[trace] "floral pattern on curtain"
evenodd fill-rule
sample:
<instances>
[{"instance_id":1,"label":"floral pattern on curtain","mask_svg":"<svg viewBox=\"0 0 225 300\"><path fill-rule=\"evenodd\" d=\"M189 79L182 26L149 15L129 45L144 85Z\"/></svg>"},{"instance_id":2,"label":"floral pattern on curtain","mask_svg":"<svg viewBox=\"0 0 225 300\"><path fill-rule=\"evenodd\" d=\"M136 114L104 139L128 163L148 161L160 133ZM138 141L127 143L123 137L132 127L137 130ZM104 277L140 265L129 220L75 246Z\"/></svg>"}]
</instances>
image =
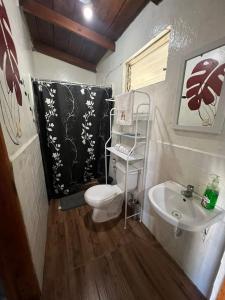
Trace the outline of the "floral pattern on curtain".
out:
<instances>
[{"instance_id":1,"label":"floral pattern on curtain","mask_svg":"<svg viewBox=\"0 0 225 300\"><path fill-rule=\"evenodd\" d=\"M112 94L111 88L103 88L95 86L69 84L43 81L34 81L33 83L35 98L35 102L43 162L44 166L47 189L49 198L55 198L77 192L81 190L83 184L95 178L103 176L105 171L104 148L105 143L109 136L109 114L113 104L104 100L110 98Z\"/></svg>"}]
</instances>

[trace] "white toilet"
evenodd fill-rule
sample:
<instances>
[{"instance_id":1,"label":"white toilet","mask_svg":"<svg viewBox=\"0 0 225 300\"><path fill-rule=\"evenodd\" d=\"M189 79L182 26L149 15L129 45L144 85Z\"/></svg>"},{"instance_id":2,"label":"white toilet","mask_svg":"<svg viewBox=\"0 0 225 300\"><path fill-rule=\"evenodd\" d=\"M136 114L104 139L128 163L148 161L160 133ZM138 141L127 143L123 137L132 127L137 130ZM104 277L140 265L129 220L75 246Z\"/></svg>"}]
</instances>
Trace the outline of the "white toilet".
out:
<instances>
[{"instance_id":1,"label":"white toilet","mask_svg":"<svg viewBox=\"0 0 225 300\"><path fill-rule=\"evenodd\" d=\"M93 209L92 220L95 222L104 222L110 220L119 216L122 210L122 206L124 198L125 186L125 176L126 168L122 163L118 162L116 164L116 177L117 185L106 185L108 184L97 185L90 188L85 192L84 196L86 203L90 205ZM129 192L130 192L136 189L138 180L138 171L133 167L129 165L129 172L127 181L128 185L127 187Z\"/></svg>"}]
</instances>

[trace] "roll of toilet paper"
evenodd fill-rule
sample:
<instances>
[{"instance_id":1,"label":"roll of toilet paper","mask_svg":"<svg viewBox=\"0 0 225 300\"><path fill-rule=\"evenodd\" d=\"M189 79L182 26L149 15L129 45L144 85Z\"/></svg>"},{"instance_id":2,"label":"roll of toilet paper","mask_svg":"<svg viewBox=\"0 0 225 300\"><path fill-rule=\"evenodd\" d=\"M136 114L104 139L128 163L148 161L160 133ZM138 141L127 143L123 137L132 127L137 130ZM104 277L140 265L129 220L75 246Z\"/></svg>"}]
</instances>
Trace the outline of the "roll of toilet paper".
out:
<instances>
[{"instance_id":1,"label":"roll of toilet paper","mask_svg":"<svg viewBox=\"0 0 225 300\"><path fill-rule=\"evenodd\" d=\"M124 154L128 155L130 152L132 148L124 145L118 144L117 143L114 147L116 150Z\"/></svg>"},{"instance_id":2,"label":"roll of toilet paper","mask_svg":"<svg viewBox=\"0 0 225 300\"><path fill-rule=\"evenodd\" d=\"M120 147L120 144L117 144L113 147L118 151L119 151Z\"/></svg>"}]
</instances>

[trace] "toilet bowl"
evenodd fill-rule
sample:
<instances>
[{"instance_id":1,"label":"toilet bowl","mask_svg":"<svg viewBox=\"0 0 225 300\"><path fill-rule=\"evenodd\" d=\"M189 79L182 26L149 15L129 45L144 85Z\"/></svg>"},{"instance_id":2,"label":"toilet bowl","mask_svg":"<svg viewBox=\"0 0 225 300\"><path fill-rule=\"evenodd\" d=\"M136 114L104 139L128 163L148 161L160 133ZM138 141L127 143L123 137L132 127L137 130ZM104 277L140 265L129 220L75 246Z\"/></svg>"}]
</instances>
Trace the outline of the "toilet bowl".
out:
<instances>
[{"instance_id":1,"label":"toilet bowl","mask_svg":"<svg viewBox=\"0 0 225 300\"><path fill-rule=\"evenodd\" d=\"M105 222L115 218L119 216L122 210L122 206L124 198L125 186L125 176L126 168L122 163L118 162L116 164L116 176L117 184L113 185L103 184L94 186L90 188L85 192L84 196L86 203L90 205L93 208L92 219L95 222ZM137 186L138 176L138 171L133 167L129 165L129 173L127 179L127 188L129 192L135 190Z\"/></svg>"}]
</instances>

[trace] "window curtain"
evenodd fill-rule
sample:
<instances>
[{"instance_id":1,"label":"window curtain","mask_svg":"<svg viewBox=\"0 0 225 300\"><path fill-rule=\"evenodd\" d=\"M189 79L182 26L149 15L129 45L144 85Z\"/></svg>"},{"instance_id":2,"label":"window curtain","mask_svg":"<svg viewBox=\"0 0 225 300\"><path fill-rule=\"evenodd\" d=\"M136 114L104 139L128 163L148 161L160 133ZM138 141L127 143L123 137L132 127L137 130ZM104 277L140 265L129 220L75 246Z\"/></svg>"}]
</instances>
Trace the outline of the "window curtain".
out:
<instances>
[{"instance_id":1,"label":"window curtain","mask_svg":"<svg viewBox=\"0 0 225 300\"><path fill-rule=\"evenodd\" d=\"M81 190L83 185L91 180L105 175L105 155L104 148L106 140L109 138L110 125L109 114L112 107L112 103L104 100L112 96L112 89L93 86L42 81L33 81L38 128L45 174L47 189L49 198L56 198L61 196L75 193Z\"/></svg>"}]
</instances>

